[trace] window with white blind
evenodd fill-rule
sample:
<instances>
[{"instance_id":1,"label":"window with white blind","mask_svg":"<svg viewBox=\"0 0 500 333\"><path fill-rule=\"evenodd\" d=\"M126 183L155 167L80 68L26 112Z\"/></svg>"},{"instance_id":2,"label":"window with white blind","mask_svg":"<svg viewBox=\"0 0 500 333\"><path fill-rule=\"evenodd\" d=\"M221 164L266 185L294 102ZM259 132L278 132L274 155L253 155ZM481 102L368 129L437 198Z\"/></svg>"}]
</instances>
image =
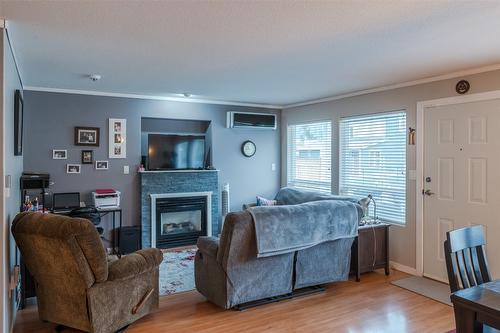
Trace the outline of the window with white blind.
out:
<instances>
[{"instance_id":1,"label":"window with white blind","mask_svg":"<svg viewBox=\"0 0 500 333\"><path fill-rule=\"evenodd\" d=\"M331 121L323 121L309 123L289 125L287 133L288 137L287 156L287 186L308 190L313 190L331 193Z\"/></svg>"},{"instance_id":2,"label":"window with white blind","mask_svg":"<svg viewBox=\"0 0 500 333\"><path fill-rule=\"evenodd\" d=\"M371 193L377 204L377 216L382 220L389 222L404 224L406 213L406 112L392 112L388 113L343 118L340 122L340 164L339 191L341 195L366 196Z\"/></svg>"}]
</instances>

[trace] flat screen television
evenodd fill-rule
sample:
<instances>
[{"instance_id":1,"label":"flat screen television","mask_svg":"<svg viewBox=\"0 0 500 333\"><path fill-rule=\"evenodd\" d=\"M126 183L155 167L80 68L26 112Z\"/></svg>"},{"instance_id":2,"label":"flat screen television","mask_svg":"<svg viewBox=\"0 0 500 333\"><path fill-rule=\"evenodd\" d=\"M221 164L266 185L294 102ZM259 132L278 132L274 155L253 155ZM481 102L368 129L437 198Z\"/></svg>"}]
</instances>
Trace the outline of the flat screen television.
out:
<instances>
[{"instance_id":1,"label":"flat screen television","mask_svg":"<svg viewBox=\"0 0 500 333\"><path fill-rule=\"evenodd\" d=\"M148 160L147 166L148 170L165 170L188 169L202 169L205 165L205 136L183 135L148 134Z\"/></svg>"}]
</instances>

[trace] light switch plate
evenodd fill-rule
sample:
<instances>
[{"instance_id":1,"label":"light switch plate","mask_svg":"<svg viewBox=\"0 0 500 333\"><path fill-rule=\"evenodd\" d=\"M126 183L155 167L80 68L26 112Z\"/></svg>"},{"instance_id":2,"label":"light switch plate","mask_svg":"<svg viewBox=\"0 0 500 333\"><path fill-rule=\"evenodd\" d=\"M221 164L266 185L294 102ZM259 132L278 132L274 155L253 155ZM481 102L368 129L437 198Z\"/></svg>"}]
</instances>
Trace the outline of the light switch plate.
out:
<instances>
[{"instance_id":1,"label":"light switch plate","mask_svg":"<svg viewBox=\"0 0 500 333\"><path fill-rule=\"evenodd\" d=\"M10 192L11 186L11 175L5 175L5 185L4 194L6 198L9 198L11 194L11 190Z\"/></svg>"},{"instance_id":2,"label":"light switch plate","mask_svg":"<svg viewBox=\"0 0 500 333\"><path fill-rule=\"evenodd\" d=\"M408 170L408 179L411 180L416 180L416 170Z\"/></svg>"},{"instance_id":3,"label":"light switch plate","mask_svg":"<svg viewBox=\"0 0 500 333\"><path fill-rule=\"evenodd\" d=\"M125 174L129 174L129 166L127 165L126 164L123 168L124 175Z\"/></svg>"},{"instance_id":4,"label":"light switch plate","mask_svg":"<svg viewBox=\"0 0 500 333\"><path fill-rule=\"evenodd\" d=\"M276 164L274 163L271 164L271 169L272 171L276 171Z\"/></svg>"}]
</instances>

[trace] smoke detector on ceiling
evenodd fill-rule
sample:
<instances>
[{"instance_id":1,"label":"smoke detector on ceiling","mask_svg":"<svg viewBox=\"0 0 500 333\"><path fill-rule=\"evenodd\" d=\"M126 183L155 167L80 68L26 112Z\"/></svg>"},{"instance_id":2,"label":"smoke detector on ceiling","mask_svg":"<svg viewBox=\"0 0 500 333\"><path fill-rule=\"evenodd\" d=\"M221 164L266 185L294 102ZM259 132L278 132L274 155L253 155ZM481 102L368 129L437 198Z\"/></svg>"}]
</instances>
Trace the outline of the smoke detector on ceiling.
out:
<instances>
[{"instance_id":1,"label":"smoke detector on ceiling","mask_svg":"<svg viewBox=\"0 0 500 333\"><path fill-rule=\"evenodd\" d=\"M101 79L102 77L101 75L97 74L90 74L89 77L91 81L95 82Z\"/></svg>"}]
</instances>

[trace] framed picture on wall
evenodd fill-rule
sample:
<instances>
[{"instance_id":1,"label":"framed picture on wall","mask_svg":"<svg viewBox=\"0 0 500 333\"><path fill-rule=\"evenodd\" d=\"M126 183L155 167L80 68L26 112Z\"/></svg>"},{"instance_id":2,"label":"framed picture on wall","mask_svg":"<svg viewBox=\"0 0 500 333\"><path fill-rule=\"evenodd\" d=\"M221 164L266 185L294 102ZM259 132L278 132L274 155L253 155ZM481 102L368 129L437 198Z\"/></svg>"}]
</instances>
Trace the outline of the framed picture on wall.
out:
<instances>
[{"instance_id":1,"label":"framed picture on wall","mask_svg":"<svg viewBox=\"0 0 500 333\"><path fill-rule=\"evenodd\" d=\"M121 119L109 118L109 158L126 158L126 119Z\"/></svg>"},{"instance_id":2,"label":"framed picture on wall","mask_svg":"<svg viewBox=\"0 0 500 333\"><path fill-rule=\"evenodd\" d=\"M61 159L59 160L67 159L67 150L59 149L53 149L52 154L52 159Z\"/></svg>"},{"instance_id":3,"label":"framed picture on wall","mask_svg":"<svg viewBox=\"0 0 500 333\"><path fill-rule=\"evenodd\" d=\"M100 130L99 128L93 127L75 127L74 140L74 144L80 146L94 146L99 147Z\"/></svg>"},{"instance_id":4,"label":"framed picture on wall","mask_svg":"<svg viewBox=\"0 0 500 333\"><path fill-rule=\"evenodd\" d=\"M79 164L67 164L66 167L66 172L69 174L80 174L81 172L81 165Z\"/></svg>"},{"instance_id":5,"label":"framed picture on wall","mask_svg":"<svg viewBox=\"0 0 500 333\"><path fill-rule=\"evenodd\" d=\"M23 148L23 99L20 90L16 90L14 96L14 156L21 156Z\"/></svg>"},{"instance_id":6,"label":"framed picture on wall","mask_svg":"<svg viewBox=\"0 0 500 333\"><path fill-rule=\"evenodd\" d=\"M91 150L82 150L81 155L81 163L84 164L92 164L93 162L93 151Z\"/></svg>"},{"instance_id":7,"label":"framed picture on wall","mask_svg":"<svg viewBox=\"0 0 500 333\"><path fill-rule=\"evenodd\" d=\"M98 170L108 170L109 168L109 162L107 161L96 161L95 164L95 169Z\"/></svg>"}]
</instances>

